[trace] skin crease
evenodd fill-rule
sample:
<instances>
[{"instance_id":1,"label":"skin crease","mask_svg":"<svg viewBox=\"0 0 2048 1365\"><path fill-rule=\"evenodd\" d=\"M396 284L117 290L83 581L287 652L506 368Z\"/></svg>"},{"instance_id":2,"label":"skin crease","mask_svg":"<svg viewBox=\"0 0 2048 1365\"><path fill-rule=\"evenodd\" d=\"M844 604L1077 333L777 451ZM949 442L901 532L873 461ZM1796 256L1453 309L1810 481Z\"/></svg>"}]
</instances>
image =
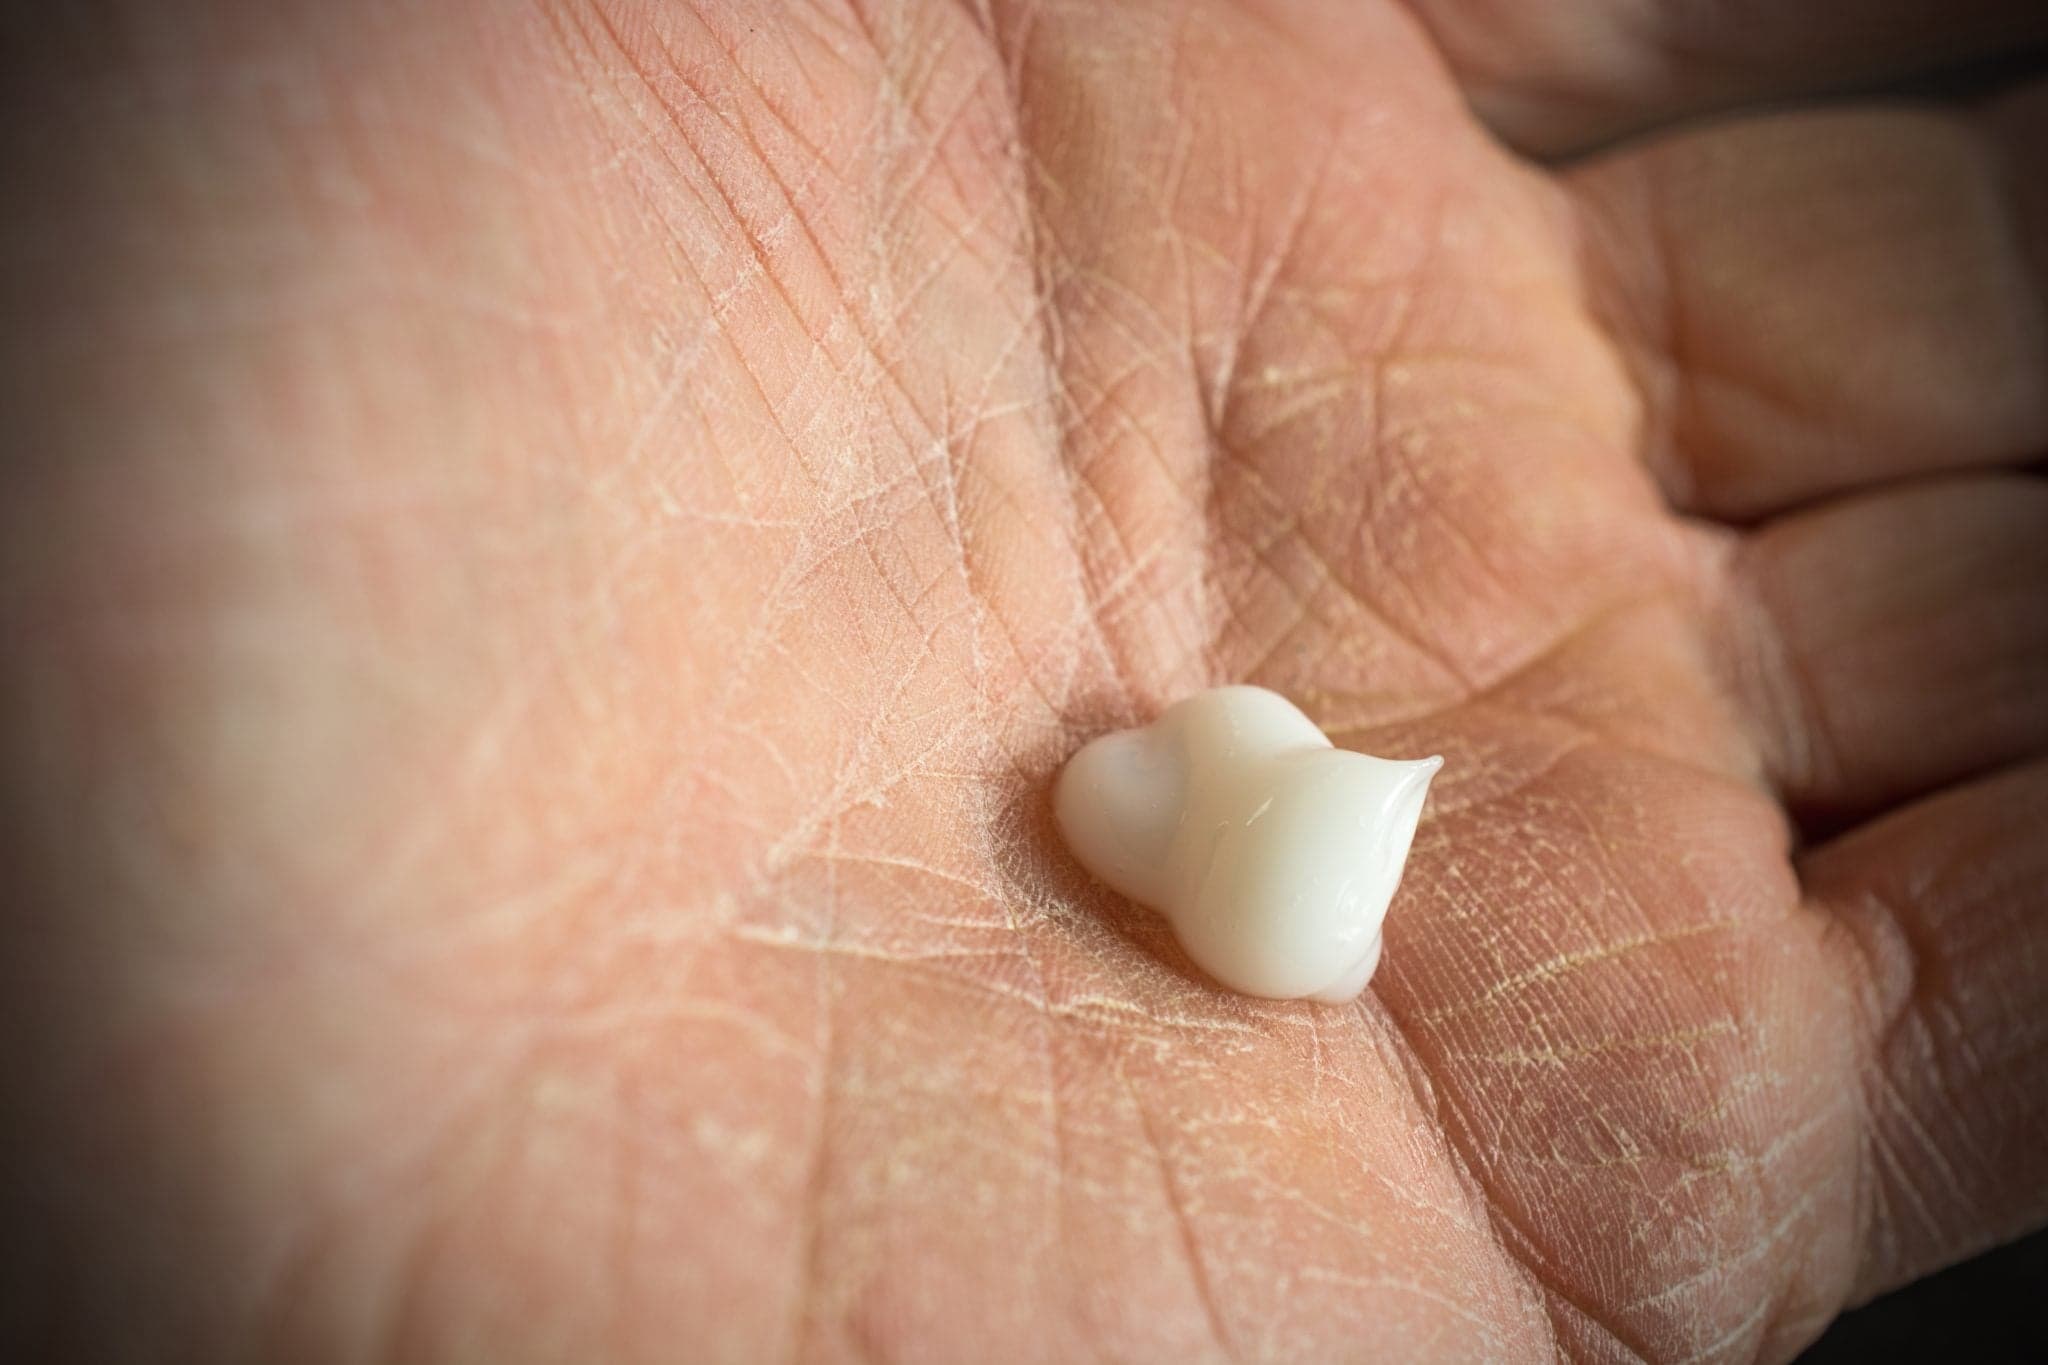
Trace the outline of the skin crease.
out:
<instances>
[{"instance_id":1,"label":"skin crease","mask_svg":"<svg viewBox=\"0 0 2048 1365\"><path fill-rule=\"evenodd\" d=\"M248 6L223 2L17 18L4 159L36 202L4 226L12 489L1 508L9 1086L1 1343L59 1359L1785 1359L1841 1308L2048 1217L2044 725L2048 492L2020 467L2048 445L2041 97L1963 113L1874 106L1742 117L1551 172L1506 151L1460 99L1493 79L1446 18L1364 0ZM1372 989L1348 1010L1245 1000L1203 984L1157 920L1102 893L1058 849L1046 786L1079 742L1226 679L1281 689L1348 748L1445 755ZM1550 146L1588 107L1563 98L1526 132Z\"/></svg>"}]
</instances>

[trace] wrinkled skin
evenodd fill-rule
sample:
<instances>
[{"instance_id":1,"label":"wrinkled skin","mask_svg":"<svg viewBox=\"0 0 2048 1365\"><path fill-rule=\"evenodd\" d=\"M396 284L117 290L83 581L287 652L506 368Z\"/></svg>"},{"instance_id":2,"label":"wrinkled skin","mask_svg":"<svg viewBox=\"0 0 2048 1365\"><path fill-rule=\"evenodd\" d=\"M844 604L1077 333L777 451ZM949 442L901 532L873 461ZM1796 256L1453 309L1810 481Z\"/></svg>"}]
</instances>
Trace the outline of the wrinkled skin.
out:
<instances>
[{"instance_id":1,"label":"wrinkled skin","mask_svg":"<svg viewBox=\"0 0 2048 1365\"><path fill-rule=\"evenodd\" d=\"M12 487L4 508L10 1096L6 1341L80 1360L1783 1359L1842 1307L2048 1218L2046 489L2022 468L2048 445L2043 106L2026 94L1971 110L1863 106L1739 116L1547 170L1499 140L1563 151L1675 112L1791 90L1761 51L1832 51L1829 76L1880 76L1927 31L1982 52L2016 25L1989 7L1838 6L1900 17L1895 48L1833 44L1822 16L1749 16L1717 58L1622 6L1292 0L260 6L221 2L35 21L6 155L35 201L6 228ZM1237 999L1195 975L1160 924L1087 883L1050 832L1048 779L1084 738L1223 679L1282 689L1350 747L1446 757L1371 991L1347 1009Z\"/></svg>"}]
</instances>

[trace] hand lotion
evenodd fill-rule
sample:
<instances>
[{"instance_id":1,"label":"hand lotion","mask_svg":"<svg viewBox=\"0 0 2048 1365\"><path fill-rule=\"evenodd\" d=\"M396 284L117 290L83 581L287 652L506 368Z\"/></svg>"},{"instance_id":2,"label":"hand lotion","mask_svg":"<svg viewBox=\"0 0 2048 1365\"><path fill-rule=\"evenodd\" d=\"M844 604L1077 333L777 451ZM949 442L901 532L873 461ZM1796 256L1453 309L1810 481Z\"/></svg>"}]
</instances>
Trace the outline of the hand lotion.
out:
<instances>
[{"instance_id":1,"label":"hand lotion","mask_svg":"<svg viewBox=\"0 0 2048 1365\"><path fill-rule=\"evenodd\" d=\"M1391 761L1335 748L1314 723L1284 697L1263 688L1233 685L1202 692L1175 704L1149 726L1105 735L1086 745L1062 770L1054 795L1057 822L1072 853L1092 874L1129 898L1164 913L1190 959L1223 984L1250 995L1344 1003L1361 993L1380 959L1382 921L1399 881L1430 782L1443 760Z\"/></svg>"}]
</instances>

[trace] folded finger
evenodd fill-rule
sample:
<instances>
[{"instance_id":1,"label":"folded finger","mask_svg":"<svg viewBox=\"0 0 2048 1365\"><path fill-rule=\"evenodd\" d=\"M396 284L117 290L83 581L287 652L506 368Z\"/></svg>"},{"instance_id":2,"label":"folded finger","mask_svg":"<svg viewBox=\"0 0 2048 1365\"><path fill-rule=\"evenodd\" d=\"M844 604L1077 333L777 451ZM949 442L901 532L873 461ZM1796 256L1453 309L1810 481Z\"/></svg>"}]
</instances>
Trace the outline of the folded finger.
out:
<instances>
[{"instance_id":1,"label":"folded finger","mask_svg":"<svg viewBox=\"0 0 2048 1365\"><path fill-rule=\"evenodd\" d=\"M1864 1299L2017 1235L2048 1218L2048 838L2048 762L2036 764L1941 794L1867 825L1811 853L1801 869L1807 894L1842 930L1833 940L1861 1008L1857 1039L1862 1058L1863 1169L1858 1183L1861 1256L1853 1297Z\"/></svg>"},{"instance_id":2,"label":"folded finger","mask_svg":"<svg viewBox=\"0 0 2048 1365\"><path fill-rule=\"evenodd\" d=\"M1994 116L1879 107L1752 119L1658 141L1590 164L1568 179L1583 205L1594 302L1635 375L1643 401L1645 458L1674 504L1688 511L1744 522L1831 494L1930 473L2025 463L2048 449L2048 316L2040 273L2048 253L2048 200L2024 187L2048 175L2048 116L2017 100Z\"/></svg>"},{"instance_id":3,"label":"folded finger","mask_svg":"<svg viewBox=\"0 0 2048 1365\"><path fill-rule=\"evenodd\" d=\"M1965 0L1939 5L1920 0L1807 0L1776 4L1682 3L1677 0L1579 0L1534 5L1517 0L1412 0L1483 118L1513 143L1539 151L1566 152L1690 114L1894 79L1987 57L2048 38L2048 8L2003 0Z\"/></svg>"},{"instance_id":4,"label":"folded finger","mask_svg":"<svg viewBox=\"0 0 2048 1365\"><path fill-rule=\"evenodd\" d=\"M1771 777L1795 806L1838 814L1878 809L2048 748L2048 481L2019 474L1951 479L1858 497L1779 519L1750 536L1734 559L1726 621L1726 657L1735 691L1754 720Z\"/></svg>"}]
</instances>

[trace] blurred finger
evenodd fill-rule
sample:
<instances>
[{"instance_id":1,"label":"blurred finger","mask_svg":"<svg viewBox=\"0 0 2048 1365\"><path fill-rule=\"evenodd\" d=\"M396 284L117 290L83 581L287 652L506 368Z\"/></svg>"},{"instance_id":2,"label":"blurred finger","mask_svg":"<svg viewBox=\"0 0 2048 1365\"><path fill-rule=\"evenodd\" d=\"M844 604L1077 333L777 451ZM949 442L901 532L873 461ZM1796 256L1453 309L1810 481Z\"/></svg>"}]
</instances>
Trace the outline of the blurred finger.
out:
<instances>
[{"instance_id":1,"label":"blurred finger","mask_svg":"<svg viewBox=\"0 0 2048 1365\"><path fill-rule=\"evenodd\" d=\"M1929 111L1867 109L1750 120L1658 142L1590 165L1571 179L1584 204L1595 301L1636 374L1644 402L1646 458L1674 503L1687 510L1744 520L1847 489L1933 472L2021 463L2048 449L2048 327L2037 254L2048 235L2048 201L2011 188L2048 173L2048 120L2020 115L1988 120Z\"/></svg>"},{"instance_id":2,"label":"blurred finger","mask_svg":"<svg viewBox=\"0 0 2048 1365\"><path fill-rule=\"evenodd\" d=\"M1690 114L1889 80L1993 56L2048 38L2048 7L2005 0L1961 0L1943 5L1916 0L1794 0L1790 3L1683 3L1679 0L1570 0L1534 5L1522 0L1411 0L1411 6L1431 29L1480 115L1511 143L1542 152L1567 152Z\"/></svg>"},{"instance_id":3,"label":"blurred finger","mask_svg":"<svg viewBox=\"0 0 2048 1365\"><path fill-rule=\"evenodd\" d=\"M1949 480L1862 497L1782 519L1754 534L1737 555L1728 623L1731 670L1748 712L1756 718L1773 778L1795 805L1836 812L1876 809L2048 748L2048 481L2012 475Z\"/></svg>"},{"instance_id":4,"label":"blurred finger","mask_svg":"<svg viewBox=\"0 0 2048 1365\"><path fill-rule=\"evenodd\" d=\"M2048 763L2037 764L1942 794L1863 827L1810 854L1801 870L1809 897L1835 917L1844 966L1860 997L1865 1168L1859 1184L1862 1255L1854 1296L1864 1299L2012 1237L2048 1218L2048 838Z\"/></svg>"}]
</instances>

